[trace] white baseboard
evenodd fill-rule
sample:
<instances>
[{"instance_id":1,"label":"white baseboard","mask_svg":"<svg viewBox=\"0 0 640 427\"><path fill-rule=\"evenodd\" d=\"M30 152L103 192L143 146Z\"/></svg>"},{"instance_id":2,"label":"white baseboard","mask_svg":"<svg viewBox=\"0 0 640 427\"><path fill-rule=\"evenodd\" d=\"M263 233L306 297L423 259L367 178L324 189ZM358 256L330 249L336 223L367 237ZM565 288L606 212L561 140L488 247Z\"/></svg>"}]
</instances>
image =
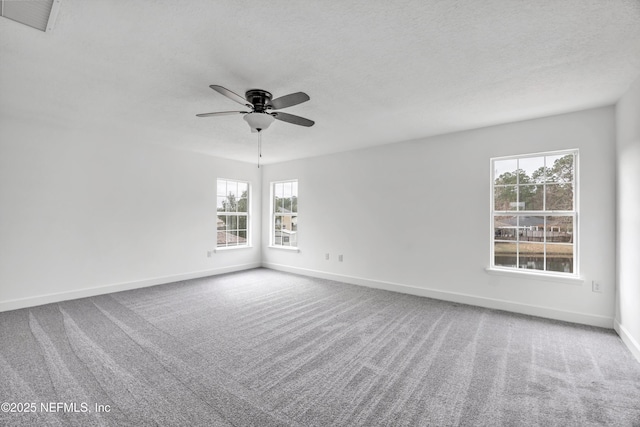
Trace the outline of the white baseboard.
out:
<instances>
[{"instance_id":1,"label":"white baseboard","mask_svg":"<svg viewBox=\"0 0 640 427\"><path fill-rule=\"evenodd\" d=\"M640 345L626 329L625 327L620 324L617 320L614 320L614 328L615 330L621 338L623 342L638 361L640 363Z\"/></svg>"},{"instance_id":2,"label":"white baseboard","mask_svg":"<svg viewBox=\"0 0 640 427\"><path fill-rule=\"evenodd\" d=\"M237 265L215 269L151 278L127 282L113 284L62 292L4 301L0 301L0 312L64 301L123 291L186 280L257 268L261 266L261 262Z\"/></svg>"},{"instance_id":3,"label":"white baseboard","mask_svg":"<svg viewBox=\"0 0 640 427\"><path fill-rule=\"evenodd\" d=\"M603 316L560 310L510 301L476 296L468 294L424 288L396 283L343 275L308 269L293 267L285 265L270 263L262 263L263 267L292 273L338 281L351 284L437 299L447 301L506 311L575 323L613 329L613 318Z\"/></svg>"}]
</instances>

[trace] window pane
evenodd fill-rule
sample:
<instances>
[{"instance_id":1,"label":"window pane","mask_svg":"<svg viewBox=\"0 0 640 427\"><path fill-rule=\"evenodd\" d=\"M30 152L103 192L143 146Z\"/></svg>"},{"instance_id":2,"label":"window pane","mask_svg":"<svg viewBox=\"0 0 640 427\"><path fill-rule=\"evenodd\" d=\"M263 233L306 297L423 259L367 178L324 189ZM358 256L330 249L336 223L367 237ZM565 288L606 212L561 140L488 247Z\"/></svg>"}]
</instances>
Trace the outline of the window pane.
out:
<instances>
[{"instance_id":1,"label":"window pane","mask_svg":"<svg viewBox=\"0 0 640 427\"><path fill-rule=\"evenodd\" d=\"M282 217L280 216L275 216L274 219L274 232L273 241L274 245L281 245L282 243L282 231L281 233Z\"/></svg>"},{"instance_id":2,"label":"window pane","mask_svg":"<svg viewBox=\"0 0 640 427\"><path fill-rule=\"evenodd\" d=\"M245 245L246 243L246 231L241 232L237 230L232 230L234 231L229 231L227 234L227 244L230 245Z\"/></svg>"},{"instance_id":3,"label":"window pane","mask_svg":"<svg viewBox=\"0 0 640 427\"><path fill-rule=\"evenodd\" d=\"M227 216L225 215L219 215L217 218L217 229L220 230L226 230L227 228Z\"/></svg>"},{"instance_id":4,"label":"window pane","mask_svg":"<svg viewBox=\"0 0 640 427\"><path fill-rule=\"evenodd\" d=\"M546 166L548 171L547 178L547 182L564 183L569 183L573 182L574 166L574 158L573 154L568 154L566 155L552 155L546 157Z\"/></svg>"},{"instance_id":5,"label":"window pane","mask_svg":"<svg viewBox=\"0 0 640 427\"><path fill-rule=\"evenodd\" d=\"M573 273L573 244L553 243L549 243L546 245L547 251L547 256L546 269L549 271Z\"/></svg>"},{"instance_id":6,"label":"window pane","mask_svg":"<svg viewBox=\"0 0 640 427\"><path fill-rule=\"evenodd\" d=\"M224 231L218 230L217 233L217 247L222 247L226 246L226 232Z\"/></svg>"},{"instance_id":7,"label":"window pane","mask_svg":"<svg viewBox=\"0 0 640 427\"><path fill-rule=\"evenodd\" d=\"M518 231L519 241L524 242L544 242L544 216L522 216L518 218Z\"/></svg>"},{"instance_id":8,"label":"window pane","mask_svg":"<svg viewBox=\"0 0 640 427\"><path fill-rule=\"evenodd\" d=\"M235 198L232 196L226 195L228 196L222 197L218 197L217 206L218 204L218 210L222 212L235 212L237 205Z\"/></svg>"},{"instance_id":9,"label":"window pane","mask_svg":"<svg viewBox=\"0 0 640 427\"><path fill-rule=\"evenodd\" d=\"M547 226L545 232L547 243L547 271L556 271L564 273L573 273L573 255L574 247L573 243L574 237L574 216L547 216Z\"/></svg>"},{"instance_id":10,"label":"window pane","mask_svg":"<svg viewBox=\"0 0 640 427\"><path fill-rule=\"evenodd\" d=\"M514 216L494 216L494 241L513 241L517 240L516 234L517 226L517 218Z\"/></svg>"},{"instance_id":11,"label":"window pane","mask_svg":"<svg viewBox=\"0 0 640 427\"><path fill-rule=\"evenodd\" d=\"M277 212L281 212L282 203L281 200L283 196L283 184L281 183L275 183L273 187L273 201L274 211Z\"/></svg>"},{"instance_id":12,"label":"window pane","mask_svg":"<svg viewBox=\"0 0 640 427\"><path fill-rule=\"evenodd\" d=\"M517 184L517 178L516 174L517 168L517 159L510 159L508 160L498 160L494 161L494 184L498 185L511 184Z\"/></svg>"},{"instance_id":13,"label":"window pane","mask_svg":"<svg viewBox=\"0 0 640 427\"><path fill-rule=\"evenodd\" d=\"M544 270L544 253L545 245L541 243L535 243L524 241L518 244L519 254L519 268L527 269Z\"/></svg>"},{"instance_id":14,"label":"window pane","mask_svg":"<svg viewBox=\"0 0 640 427\"><path fill-rule=\"evenodd\" d=\"M276 184L276 192L275 190L276 198L274 204L277 213L278 212L287 212L284 210L285 200L285 184L287 184L283 182L281 183Z\"/></svg>"},{"instance_id":15,"label":"window pane","mask_svg":"<svg viewBox=\"0 0 640 427\"><path fill-rule=\"evenodd\" d=\"M289 182L284 183L283 199L282 212L287 212L287 213L291 212L291 204L292 188L292 184L293 183Z\"/></svg>"},{"instance_id":16,"label":"window pane","mask_svg":"<svg viewBox=\"0 0 640 427\"><path fill-rule=\"evenodd\" d=\"M292 183L291 206L291 212L296 213L297 213L297 203L298 189L298 185L297 181L293 182Z\"/></svg>"},{"instance_id":17,"label":"window pane","mask_svg":"<svg viewBox=\"0 0 640 427\"><path fill-rule=\"evenodd\" d=\"M231 216L227 216L226 223L227 227L227 231L236 230L237 230L238 220L237 216L233 216L229 215Z\"/></svg>"},{"instance_id":18,"label":"window pane","mask_svg":"<svg viewBox=\"0 0 640 427\"><path fill-rule=\"evenodd\" d=\"M573 185L570 183L566 184L547 184L545 190L546 210L573 210Z\"/></svg>"},{"instance_id":19,"label":"window pane","mask_svg":"<svg viewBox=\"0 0 640 427\"><path fill-rule=\"evenodd\" d=\"M546 241L553 243L573 243L574 233L574 220L573 216L547 216L546 231Z\"/></svg>"},{"instance_id":20,"label":"window pane","mask_svg":"<svg viewBox=\"0 0 640 427\"><path fill-rule=\"evenodd\" d=\"M494 202L495 210L501 211L516 210L517 208L517 186L498 186L494 188Z\"/></svg>"},{"instance_id":21,"label":"window pane","mask_svg":"<svg viewBox=\"0 0 640 427\"><path fill-rule=\"evenodd\" d=\"M245 216L239 216L238 219L238 229L247 229L247 217Z\"/></svg>"},{"instance_id":22,"label":"window pane","mask_svg":"<svg viewBox=\"0 0 640 427\"><path fill-rule=\"evenodd\" d=\"M291 230L293 231L297 231L297 216L292 216L290 217L291 225Z\"/></svg>"},{"instance_id":23,"label":"window pane","mask_svg":"<svg viewBox=\"0 0 640 427\"><path fill-rule=\"evenodd\" d=\"M225 211L225 207L226 197L217 197L217 211L219 212L223 212Z\"/></svg>"},{"instance_id":24,"label":"window pane","mask_svg":"<svg viewBox=\"0 0 640 427\"><path fill-rule=\"evenodd\" d=\"M291 216L282 216L281 219L281 229L284 230L291 230Z\"/></svg>"},{"instance_id":25,"label":"window pane","mask_svg":"<svg viewBox=\"0 0 640 427\"><path fill-rule=\"evenodd\" d=\"M523 158L518 160L519 184L525 184L530 183L543 182L544 178L544 163L545 159L542 155L541 157L537 157Z\"/></svg>"},{"instance_id":26,"label":"window pane","mask_svg":"<svg viewBox=\"0 0 640 427\"><path fill-rule=\"evenodd\" d=\"M238 197L244 197L244 198L248 197L248 183L244 182L238 182Z\"/></svg>"},{"instance_id":27,"label":"window pane","mask_svg":"<svg viewBox=\"0 0 640 427\"><path fill-rule=\"evenodd\" d=\"M223 202L223 205L225 209L225 212L235 212L236 208L237 208L235 199L231 196L228 195Z\"/></svg>"},{"instance_id":28,"label":"window pane","mask_svg":"<svg viewBox=\"0 0 640 427\"><path fill-rule=\"evenodd\" d=\"M238 193L237 191L238 187L238 183L235 181L227 181L227 194L228 196L232 196L237 199Z\"/></svg>"},{"instance_id":29,"label":"window pane","mask_svg":"<svg viewBox=\"0 0 640 427\"><path fill-rule=\"evenodd\" d=\"M240 212L248 212L248 203L247 198L243 198L245 197L238 199L237 206L237 211Z\"/></svg>"},{"instance_id":30,"label":"window pane","mask_svg":"<svg viewBox=\"0 0 640 427\"><path fill-rule=\"evenodd\" d=\"M494 242L494 264L497 266L510 267L515 268L517 265L517 243L501 242Z\"/></svg>"},{"instance_id":31,"label":"window pane","mask_svg":"<svg viewBox=\"0 0 640 427\"><path fill-rule=\"evenodd\" d=\"M519 201L518 206L520 210L543 210L544 190L544 185L521 185L518 189L519 197Z\"/></svg>"},{"instance_id":32,"label":"window pane","mask_svg":"<svg viewBox=\"0 0 640 427\"><path fill-rule=\"evenodd\" d=\"M292 182L286 182L284 183L283 184L283 197L288 198L290 198L292 194Z\"/></svg>"},{"instance_id":33,"label":"window pane","mask_svg":"<svg viewBox=\"0 0 640 427\"><path fill-rule=\"evenodd\" d=\"M238 183L234 181L227 181L227 197L225 209L228 212L236 212L238 207L237 202L238 204L238 200L237 189Z\"/></svg>"}]
</instances>

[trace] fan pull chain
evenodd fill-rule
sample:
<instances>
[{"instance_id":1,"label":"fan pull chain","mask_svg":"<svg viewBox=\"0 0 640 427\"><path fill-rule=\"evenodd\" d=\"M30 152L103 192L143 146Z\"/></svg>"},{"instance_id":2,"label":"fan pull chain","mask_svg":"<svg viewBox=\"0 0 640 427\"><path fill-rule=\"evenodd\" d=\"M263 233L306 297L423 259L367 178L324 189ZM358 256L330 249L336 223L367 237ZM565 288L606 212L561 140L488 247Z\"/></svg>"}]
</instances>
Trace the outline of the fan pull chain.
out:
<instances>
[{"instance_id":1,"label":"fan pull chain","mask_svg":"<svg viewBox=\"0 0 640 427\"><path fill-rule=\"evenodd\" d=\"M262 155L262 144L261 129L258 129L258 168L260 168L260 162Z\"/></svg>"}]
</instances>

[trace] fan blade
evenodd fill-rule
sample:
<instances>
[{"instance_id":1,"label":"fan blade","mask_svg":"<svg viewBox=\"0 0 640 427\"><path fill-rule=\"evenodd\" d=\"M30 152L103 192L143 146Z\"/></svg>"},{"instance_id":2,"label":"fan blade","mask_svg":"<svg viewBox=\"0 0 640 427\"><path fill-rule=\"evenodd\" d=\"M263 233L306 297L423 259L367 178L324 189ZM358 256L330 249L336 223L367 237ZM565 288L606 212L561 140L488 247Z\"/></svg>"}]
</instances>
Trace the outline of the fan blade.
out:
<instances>
[{"instance_id":1,"label":"fan blade","mask_svg":"<svg viewBox=\"0 0 640 427\"><path fill-rule=\"evenodd\" d=\"M205 113L195 115L198 117L222 116L227 115L242 114L246 114L249 112L245 111L225 111L221 112L219 112Z\"/></svg>"},{"instance_id":2,"label":"fan blade","mask_svg":"<svg viewBox=\"0 0 640 427\"><path fill-rule=\"evenodd\" d=\"M236 102L240 104L248 107L253 108L253 105L243 97L221 86L217 85L210 85L209 87L214 90L223 95Z\"/></svg>"},{"instance_id":3,"label":"fan blade","mask_svg":"<svg viewBox=\"0 0 640 427\"><path fill-rule=\"evenodd\" d=\"M297 92L274 99L270 103L273 109L277 110L293 106L310 100L310 97L305 93L301 92Z\"/></svg>"},{"instance_id":4,"label":"fan blade","mask_svg":"<svg viewBox=\"0 0 640 427\"><path fill-rule=\"evenodd\" d=\"M309 127L313 126L315 122L311 120L298 116L290 114L279 112L271 113L276 119L290 123L302 126Z\"/></svg>"}]
</instances>

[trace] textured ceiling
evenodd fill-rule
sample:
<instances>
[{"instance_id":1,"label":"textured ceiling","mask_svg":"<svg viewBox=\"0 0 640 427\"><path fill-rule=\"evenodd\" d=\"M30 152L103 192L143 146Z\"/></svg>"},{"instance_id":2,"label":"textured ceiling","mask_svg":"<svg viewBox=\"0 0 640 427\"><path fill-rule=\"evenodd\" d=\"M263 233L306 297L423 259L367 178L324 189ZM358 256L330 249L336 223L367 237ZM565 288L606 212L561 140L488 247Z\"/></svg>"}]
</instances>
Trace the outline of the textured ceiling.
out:
<instances>
[{"instance_id":1,"label":"textured ceiling","mask_svg":"<svg viewBox=\"0 0 640 427\"><path fill-rule=\"evenodd\" d=\"M263 135L263 162L268 163L382 144L613 104L640 73L640 0L492 0L478 1L444 0L218 1L204 0L162 1L62 0L54 30L47 34L0 17L0 120L26 120L87 132L110 132L114 137L167 145L255 163L257 139L240 115L197 119L196 113L239 109L237 105L207 87L215 83L241 94L252 87L270 90L276 97L302 90L310 95L311 101L283 111L316 120L316 126L305 128L277 121Z\"/></svg>"}]
</instances>

